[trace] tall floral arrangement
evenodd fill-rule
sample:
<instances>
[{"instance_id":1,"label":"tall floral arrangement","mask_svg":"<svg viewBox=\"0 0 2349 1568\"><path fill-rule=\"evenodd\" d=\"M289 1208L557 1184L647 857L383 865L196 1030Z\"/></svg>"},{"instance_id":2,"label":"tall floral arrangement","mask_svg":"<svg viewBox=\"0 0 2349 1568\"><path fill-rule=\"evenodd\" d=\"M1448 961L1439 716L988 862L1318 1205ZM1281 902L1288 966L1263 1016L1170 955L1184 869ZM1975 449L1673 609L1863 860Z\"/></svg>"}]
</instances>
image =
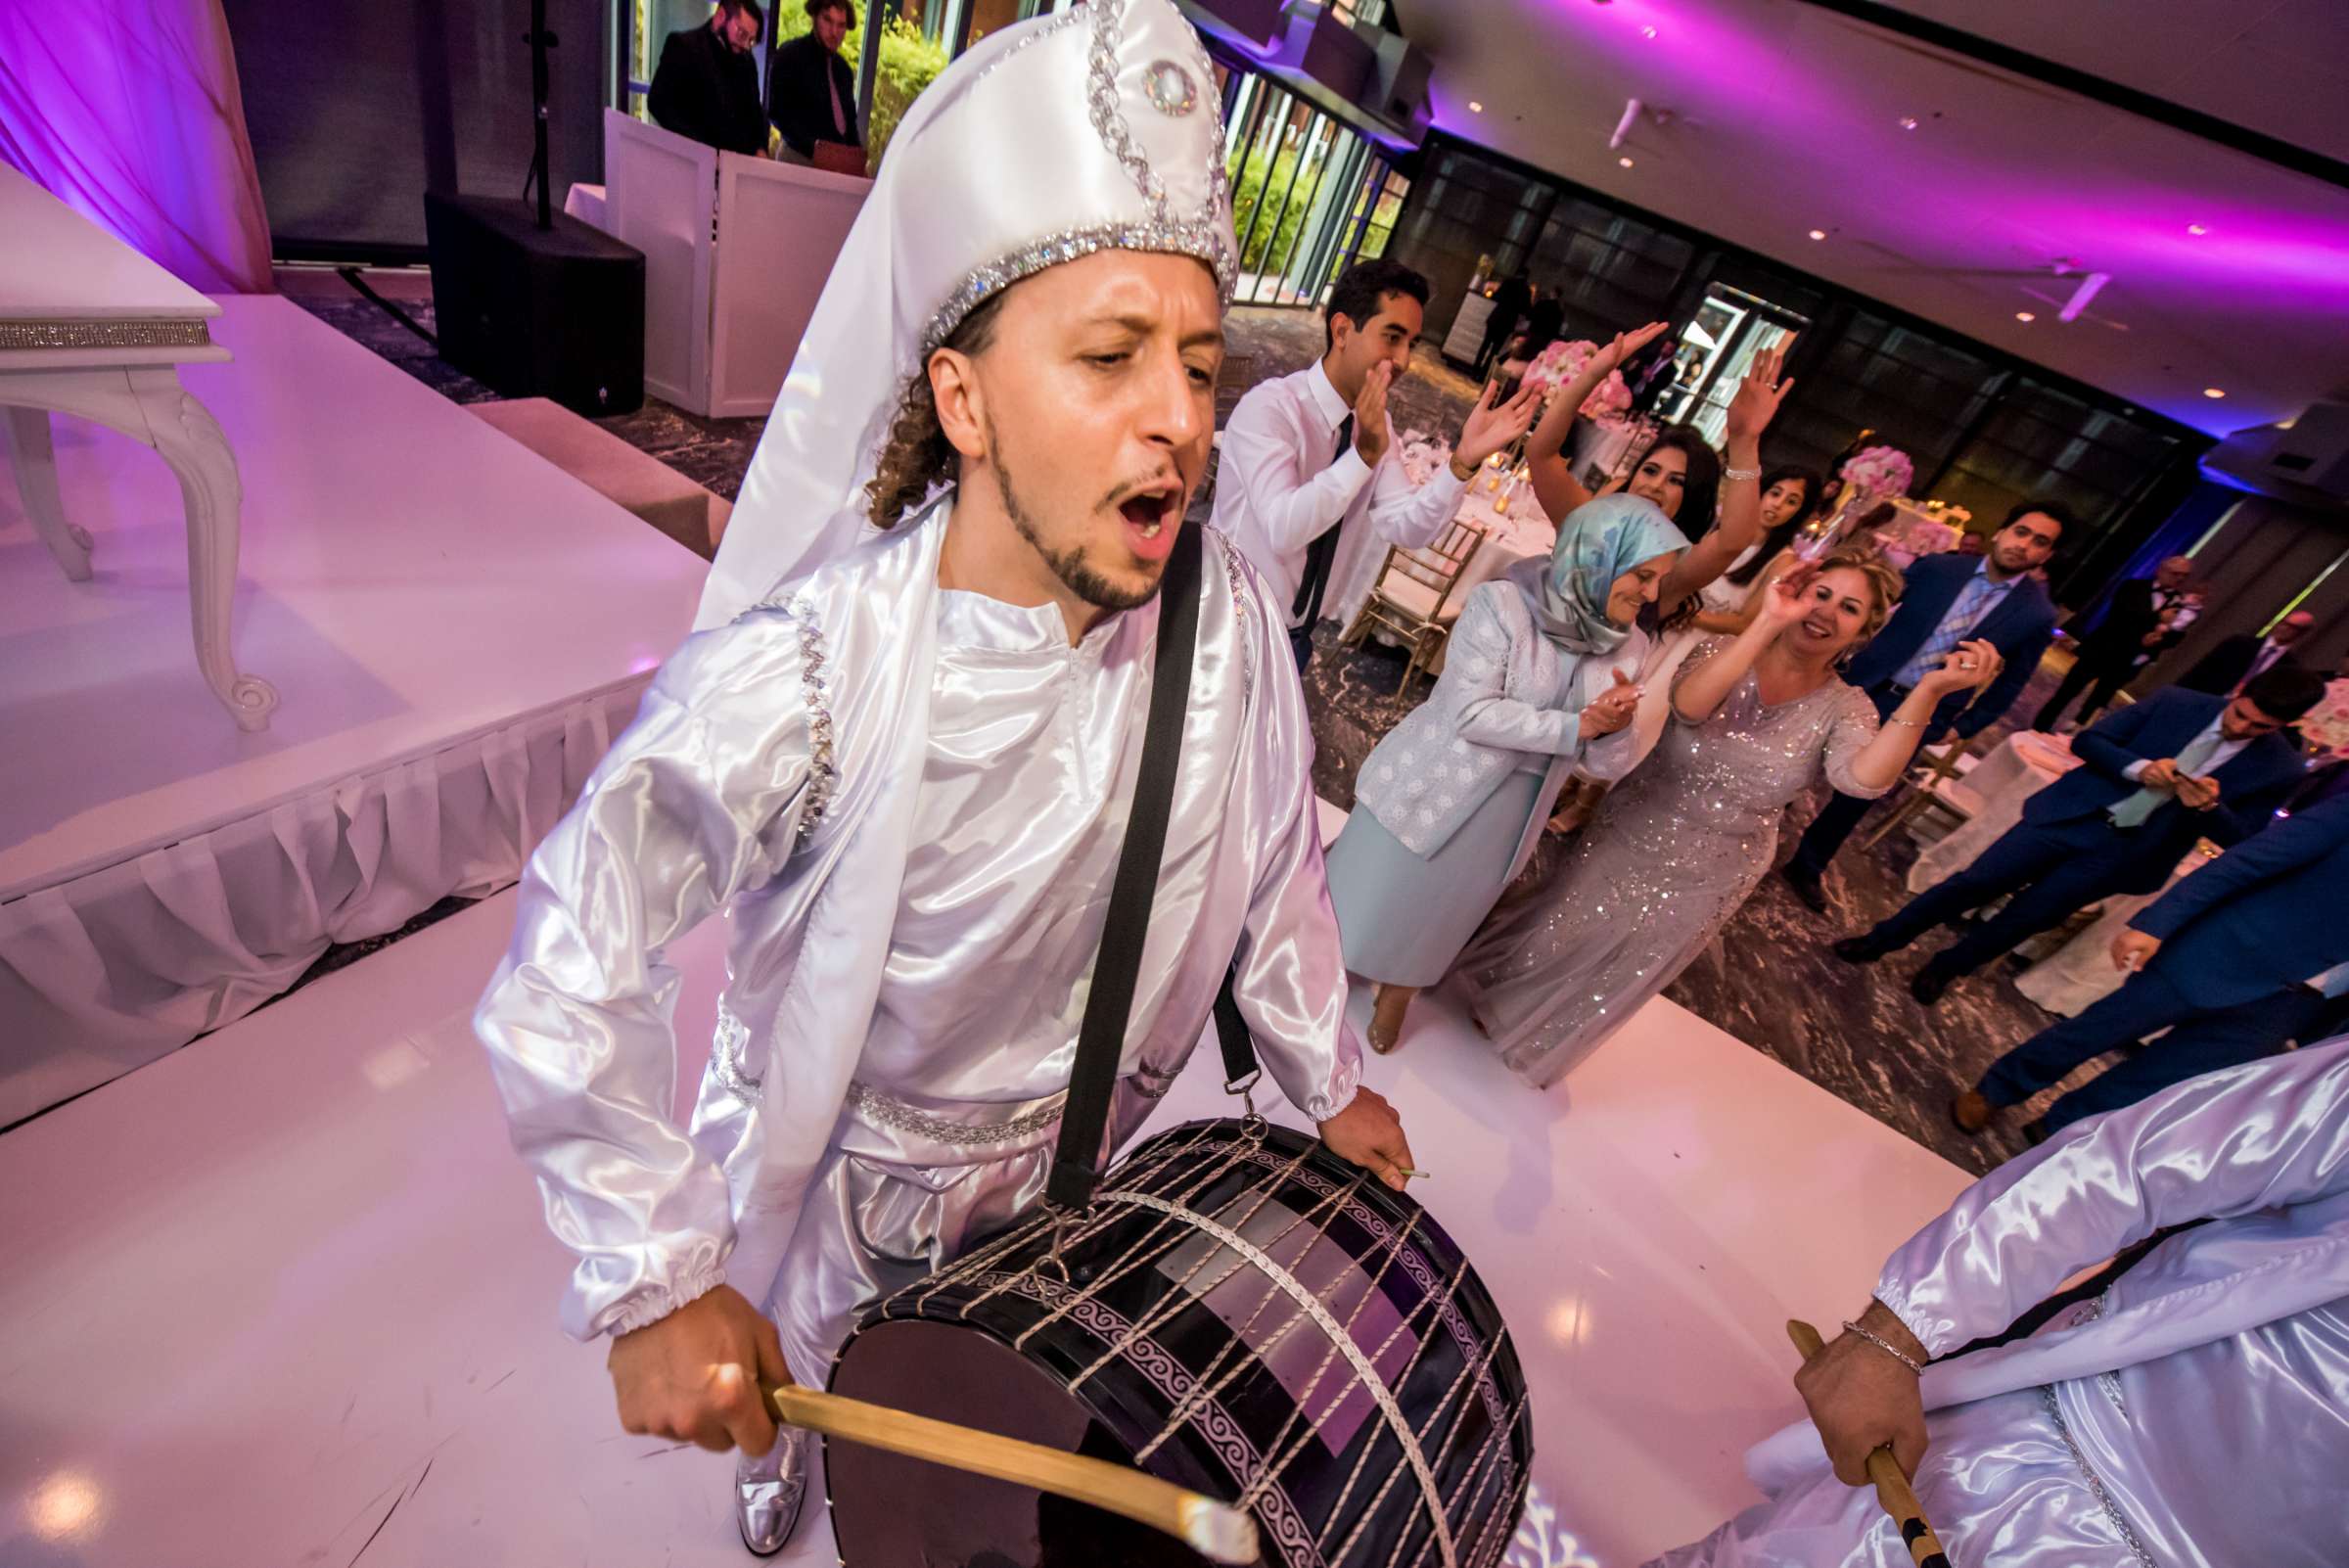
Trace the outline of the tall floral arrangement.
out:
<instances>
[{"instance_id":1,"label":"tall floral arrangement","mask_svg":"<svg viewBox=\"0 0 2349 1568\"><path fill-rule=\"evenodd\" d=\"M2302 734L2321 750L2335 755L2349 755L2349 678L2330 680L2319 706L2300 719L2298 726Z\"/></svg>"},{"instance_id":2,"label":"tall floral arrangement","mask_svg":"<svg viewBox=\"0 0 2349 1568\"><path fill-rule=\"evenodd\" d=\"M1544 347L1530 364L1522 382L1526 385L1541 389L1545 402L1567 384L1580 376L1599 346L1589 339L1570 342L1554 342ZM1632 392L1618 370L1613 372L1586 397L1579 411L1588 418L1602 419L1628 410L1632 402Z\"/></svg>"},{"instance_id":3,"label":"tall floral arrangement","mask_svg":"<svg viewBox=\"0 0 2349 1568\"><path fill-rule=\"evenodd\" d=\"M1848 493L1880 499L1905 495L1914 479L1913 465L1907 454L1889 444L1864 448L1846 462L1840 473Z\"/></svg>"}]
</instances>

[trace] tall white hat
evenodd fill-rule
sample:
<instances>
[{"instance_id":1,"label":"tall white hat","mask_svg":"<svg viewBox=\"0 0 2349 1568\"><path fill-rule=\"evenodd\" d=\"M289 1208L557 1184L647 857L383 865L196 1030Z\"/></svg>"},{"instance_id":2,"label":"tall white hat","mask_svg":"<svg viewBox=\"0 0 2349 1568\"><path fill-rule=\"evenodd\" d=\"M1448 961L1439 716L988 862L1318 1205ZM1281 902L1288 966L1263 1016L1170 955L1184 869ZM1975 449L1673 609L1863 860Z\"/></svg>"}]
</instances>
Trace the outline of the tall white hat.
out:
<instances>
[{"instance_id":1,"label":"tall white hat","mask_svg":"<svg viewBox=\"0 0 2349 1568\"><path fill-rule=\"evenodd\" d=\"M719 624L868 535L863 497L905 382L974 307L998 291L1046 267L1111 247L1190 255L1210 265L1227 304L1237 274L1221 114L1212 68L1195 32L1170 0L1084 0L1074 8L993 32L940 75L907 112L831 274L754 458L702 598L696 629Z\"/></svg>"}]
</instances>

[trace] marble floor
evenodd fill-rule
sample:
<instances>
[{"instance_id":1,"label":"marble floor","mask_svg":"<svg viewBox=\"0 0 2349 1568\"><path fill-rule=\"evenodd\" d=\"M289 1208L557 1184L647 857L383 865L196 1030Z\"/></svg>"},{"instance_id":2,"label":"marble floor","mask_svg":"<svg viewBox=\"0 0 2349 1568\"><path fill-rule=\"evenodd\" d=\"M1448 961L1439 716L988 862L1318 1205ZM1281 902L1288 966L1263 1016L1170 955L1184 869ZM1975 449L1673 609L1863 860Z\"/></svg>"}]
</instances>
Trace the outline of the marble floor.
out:
<instances>
[{"instance_id":1,"label":"marble floor","mask_svg":"<svg viewBox=\"0 0 2349 1568\"><path fill-rule=\"evenodd\" d=\"M620 1431L600 1347L569 1342L554 1320L570 1261L547 1230L529 1172L515 1157L469 1013L514 921L510 891L477 905L0 1137L0 1232L11 1239L11 1268L0 1271L0 1562L15 1568L740 1568L721 1458ZM1800 1414L1784 1319L1833 1324L1865 1299L1885 1255L1963 1186L1965 1174L1661 998L1558 1092L1529 1092L1438 996L1405 1054L1365 1063L1365 1080L1404 1108L1425 1204L1472 1261L1507 1324L1533 1399L1533 1496L1506 1568L1630 1568L1756 1500L1741 1453ZM712 921L672 945L682 1085L699 1080L723 972L723 926ZM1177 1078L1158 1124L1228 1114L1210 1053ZM835 1561L820 1507L778 1564ZM1887 1519L1876 1550L1886 1563L1901 1552Z\"/></svg>"},{"instance_id":2,"label":"marble floor","mask_svg":"<svg viewBox=\"0 0 2349 1568\"><path fill-rule=\"evenodd\" d=\"M1829 876L1830 913L1815 916L1769 877L1709 950L1666 992L1669 997L1966 1170L1984 1172L2023 1147L2014 1117L1977 1138L1960 1133L1946 1117L1949 1098L2003 1052L2051 1021L2008 983L2010 971L1997 965L1958 985L1932 1010L1910 998L1906 980L1923 953L1864 968L1840 963L1827 948L1833 939L1864 928L1907 900L1903 880L1915 849L1899 837L1871 852L1846 851ZM1338 649L1334 624L1324 623L1307 687L1317 740L1314 786L1325 799L1351 806L1353 772L1405 710L1393 700L1404 661L1384 648ZM702 419L650 399L642 411L598 422L720 494L734 496L764 421ZM289 289L299 302L420 379L463 402L493 395L436 358L428 345L332 273L307 272ZM1306 311L1238 306L1226 321L1233 354L1249 355L1255 380L1279 375L1308 362L1323 343L1319 318ZM1472 403L1479 388L1424 346L1392 394L1398 428L1451 436ZM373 274L370 281L430 328L430 294L421 274ZM2057 677L2043 669L2013 711L2033 714ZM1781 843L1787 849L1814 807L1805 802L1791 809Z\"/></svg>"}]
</instances>

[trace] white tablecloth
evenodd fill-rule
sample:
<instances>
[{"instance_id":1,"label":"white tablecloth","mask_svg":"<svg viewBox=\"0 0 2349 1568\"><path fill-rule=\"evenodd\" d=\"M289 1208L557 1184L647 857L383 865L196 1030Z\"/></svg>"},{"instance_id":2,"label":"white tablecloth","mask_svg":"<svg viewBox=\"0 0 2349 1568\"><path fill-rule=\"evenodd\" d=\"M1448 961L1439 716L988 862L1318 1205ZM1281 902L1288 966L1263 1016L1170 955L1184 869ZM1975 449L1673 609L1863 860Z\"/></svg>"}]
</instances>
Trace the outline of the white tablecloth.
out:
<instances>
[{"instance_id":1,"label":"white tablecloth","mask_svg":"<svg viewBox=\"0 0 2349 1568\"><path fill-rule=\"evenodd\" d=\"M1556 532L1533 497L1530 484L1519 484L1505 515L1493 512L1494 494L1485 488L1489 470L1480 469L1454 516L1487 534L1447 603L1456 608L1474 587L1500 575L1519 562L1537 556L1547 557L1555 547ZM1324 602L1324 616L1349 625L1370 595L1387 553L1384 544L1353 552L1350 561L1343 549Z\"/></svg>"},{"instance_id":2,"label":"white tablecloth","mask_svg":"<svg viewBox=\"0 0 2349 1568\"><path fill-rule=\"evenodd\" d=\"M2205 841L2182 860L2162 889L2147 895L2116 895L2103 900L2099 917L2057 951L2015 979L2017 990L2036 1004L2062 1016L2073 1016L2121 987L2127 976L2112 965L2110 945L2134 915L2167 892L2179 879L2214 858L2217 847Z\"/></svg>"},{"instance_id":3,"label":"white tablecloth","mask_svg":"<svg viewBox=\"0 0 2349 1568\"><path fill-rule=\"evenodd\" d=\"M2081 763L2064 740L2029 731L2018 731L2010 735L1958 780L1979 802L1974 814L1968 821L1923 852L1909 873L1907 885L1911 894L1919 894L1959 871L2019 821L2026 799Z\"/></svg>"},{"instance_id":4,"label":"white tablecloth","mask_svg":"<svg viewBox=\"0 0 2349 1568\"><path fill-rule=\"evenodd\" d=\"M1572 468L1577 477L1589 477L1594 469L1602 476L1611 477L1640 434L1639 426L1628 420L1601 422L1586 419L1577 422L1570 439Z\"/></svg>"}]
</instances>

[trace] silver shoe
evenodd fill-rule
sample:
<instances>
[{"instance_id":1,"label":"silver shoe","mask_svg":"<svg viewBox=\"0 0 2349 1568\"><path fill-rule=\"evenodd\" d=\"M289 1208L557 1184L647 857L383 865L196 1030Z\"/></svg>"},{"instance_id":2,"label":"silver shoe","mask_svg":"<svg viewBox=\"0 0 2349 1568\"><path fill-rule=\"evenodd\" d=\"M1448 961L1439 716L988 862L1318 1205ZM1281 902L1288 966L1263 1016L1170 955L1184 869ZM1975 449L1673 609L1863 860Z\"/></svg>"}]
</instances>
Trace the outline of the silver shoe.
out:
<instances>
[{"instance_id":1,"label":"silver shoe","mask_svg":"<svg viewBox=\"0 0 2349 1568\"><path fill-rule=\"evenodd\" d=\"M774 1448L764 1456L738 1455L734 1489L736 1517L742 1542L751 1552L761 1557L777 1554L792 1537L801 1513L806 1486L808 1433L800 1428L780 1427Z\"/></svg>"}]
</instances>

